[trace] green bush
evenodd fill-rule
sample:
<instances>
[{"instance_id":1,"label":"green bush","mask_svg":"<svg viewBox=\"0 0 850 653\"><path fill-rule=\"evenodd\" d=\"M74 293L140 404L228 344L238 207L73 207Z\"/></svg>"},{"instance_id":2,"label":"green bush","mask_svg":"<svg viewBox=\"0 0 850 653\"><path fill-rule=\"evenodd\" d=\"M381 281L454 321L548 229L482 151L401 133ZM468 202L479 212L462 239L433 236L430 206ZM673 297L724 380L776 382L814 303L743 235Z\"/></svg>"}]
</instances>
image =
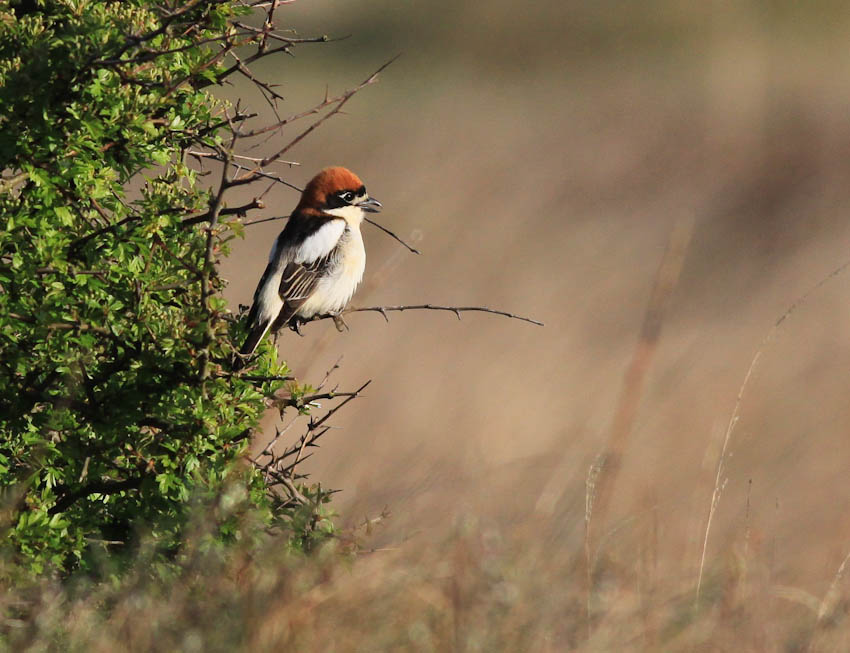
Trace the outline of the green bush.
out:
<instances>
[{"instance_id":1,"label":"green bush","mask_svg":"<svg viewBox=\"0 0 850 653\"><path fill-rule=\"evenodd\" d=\"M264 55L271 51L262 33L234 25L250 10L230 0L163 1L42 0L0 3L0 365L0 478L3 538L8 553L34 571L91 569L103 552L130 552L142 531L150 535L164 558L176 554L190 513L197 505L211 506L212 534L218 543L241 536L245 520L260 526L295 516L304 523L303 510L269 492L264 475L244 460L246 447L270 397L284 386L288 371L266 344L256 370L240 377L230 372L233 343L241 338L242 325L228 314L215 264L242 229L237 210L226 208L225 191L236 185L224 173L217 188L199 183L199 174L185 164L189 147L221 154L225 170L233 122L245 117L205 91L239 69L226 55L250 47ZM318 489L308 496L315 508L327 500ZM305 389L286 386L296 397Z\"/></svg>"}]
</instances>

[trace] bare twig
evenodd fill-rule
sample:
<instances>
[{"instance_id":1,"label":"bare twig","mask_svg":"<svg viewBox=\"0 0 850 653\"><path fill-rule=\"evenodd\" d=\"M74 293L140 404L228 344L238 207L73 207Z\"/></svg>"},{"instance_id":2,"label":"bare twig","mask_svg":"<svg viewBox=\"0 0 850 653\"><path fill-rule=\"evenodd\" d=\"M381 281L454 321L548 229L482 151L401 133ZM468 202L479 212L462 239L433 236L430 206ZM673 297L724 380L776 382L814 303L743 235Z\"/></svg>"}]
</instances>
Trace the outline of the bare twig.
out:
<instances>
[{"instance_id":1,"label":"bare twig","mask_svg":"<svg viewBox=\"0 0 850 653\"><path fill-rule=\"evenodd\" d=\"M305 406L313 402L321 400L340 398L347 397L353 398L359 396L359 392L351 392L329 391L330 392L317 393L310 395L305 395L297 399L291 397L285 400L286 406L297 407Z\"/></svg>"},{"instance_id":2,"label":"bare twig","mask_svg":"<svg viewBox=\"0 0 850 653\"><path fill-rule=\"evenodd\" d=\"M400 312L414 310L431 310L452 312L461 320L461 312L485 312L523 321L540 326L544 326L543 322L534 319L487 307L469 306L457 307L428 304L408 305L349 308L342 311L343 314L359 312L378 312L388 321L387 312ZM333 314L320 314L301 321L306 322L327 319L332 319L337 316Z\"/></svg>"},{"instance_id":3,"label":"bare twig","mask_svg":"<svg viewBox=\"0 0 850 653\"><path fill-rule=\"evenodd\" d=\"M316 387L317 390L322 390L325 384L329 379L333 372L339 369L343 356L341 355L337 359L333 365L330 369L326 371L325 375L320 383Z\"/></svg>"},{"instance_id":4,"label":"bare twig","mask_svg":"<svg viewBox=\"0 0 850 653\"><path fill-rule=\"evenodd\" d=\"M235 26L255 34L261 37L260 52L267 52L265 44L268 38L274 40L290 45L314 43L324 43L334 41L344 40L344 38L332 38L326 35L322 35L317 37L290 37L277 34L272 31L273 25L268 15L262 29L239 21L233 21Z\"/></svg>"},{"instance_id":5,"label":"bare twig","mask_svg":"<svg viewBox=\"0 0 850 653\"><path fill-rule=\"evenodd\" d=\"M252 177L241 177L231 182L231 186L235 186L253 183L259 178L268 179L281 184L298 191L302 192L301 188L272 173L260 170L255 167L251 172ZM217 161L227 163L236 168L239 173L247 168L233 161L228 162L218 154L214 155L196 152L192 152L191 155L196 158L210 158ZM258 163L263 160L255 157L244 157L232 154L232 158L243 158ZM285 164L292 166L301 164L296 162L279 160L275 162Z\"/></svg>"},{"instance_id":6,"label":"bare twig","mask_svg":"<svg viewBox=\"0 0 850 653\"><path fill-rule=\"evenodd\" d=\"M411 252L415 254L422 254L419 250L407 244L407 243L394 233L373 220L368 218L364 218L366 222L370 223L389 235L401 244Z\"/></svg>"},{"instance_id":7,"label":"bare twig","mask_svg":"<svg viewBox=\"0 0 850 653\"><path fill-rule=\"evenodd\" d=\"M329 430L331 427L323 426L327 420L348 403L354 399L362 396L362 391L372 382L369 380L353 392L345 393L345 399L337 405L327 411L325 415L317 420L311 419L307 427L307 431L302 436L299 443L288 449L278 458L272 460L269 464L274 464L293 455L297 452L301 452L308 446L313 446L316 440ZM271 448L283 433L279 433L276 437L263 451L264 454L270 455ZM295 462L300 458L301 453L298 453L298 457Z\"/></svg>"},{"instance_id":8,"label":"bare twig","mask_svg":"<svg viewBox=\"0 0 850 653\"><path fill-rule=\"evenodd\" d=\"M249 375L233 373L221 373L216 376L220 378L238 378L242 380L246 380L259 383L295 380L295 377L289 376L271 376Z\"/></svg>"},{"instance_id":9,"label":"bare twig","mask_svg":"<svg viewBox=\"0 0 850 653\"><path fill-rule=\"evenodd\" d=\"M91 62L91 66L102 67L109 67L119 65L130 65L148 62L165 55L178 53L193 49L206 44L226 41L234 37L243 36L250 36L248 32L243 33L227 34L219 36L197 40L179 47L163 49L163 50L140 48L141 54L128 59L115 58L98 60Z\"/></svg>"},{"instance_id":10,"label":"bare twig","mask_svg":"<svg viewBox=\"0 0 850 653\"><path fill-rule=\"evenodd\" d=\"M251 462L255 465L257 465L259 460L262 456L270 456L274 460L273 450L278 441L289 431L296 422L298 416L296 416L282 429L276 426L276 431L275 436L263 449Z\"/></svg>"},{"instance_id":11,"label":"bare twig","mask_svg":"<svg viewBox=\"0 0 850 653\"><path fill-rule=\"evenodd\" d=\"M48 330L63 331L77 330L85 332L89 331L106 335L114 335L108 328L100 326L92 325L79 321L53 322L45 325ZM8 317L30 324L36 324L37 320L33 317L16 313L7 313Z\"/></svg>"},{"instance_id":12,"label":"bare twig","mask_svg":"<svg viewBox=\"0 0 850 653\"><path fill-rule=\"evenodd\" d=\"M235 215L244 217L248 211L252 210L265 208L265 204L258 198L254 198L251 202L245 204L237 207L233 207L223 208L218 211L218 217L229 215ZM184 219L181 223L182 226L187 226L202 223L210 220L212 215L208 212L202 215Z\"/></svg>"},{"instance_id":13,"label":"bare twig","mask_svg":"<svg viewBox=\"0 0 850 653\"><path fill-rule=\"evenodd\" d=\"M401 55L397 56L385 63L359 85L334 98L326 98L311 109L284 119L274 124L244 133L243 137L248 138L279 129L287 124L304 117L321 112L324 108L333 107L329 112L317 120L277 152L263 159L257 167L247 174L252 175L262 168L278 159L328 119L341 112L342 107L358 92L364 88L376 82L379 74L395 61Z\"/></svg>"},{"instance_id":14,"label":"bare twig","mask_svg":"<svg viewBox=\"0 0 850 653\"><path fill-rule=\"evenodd\" d=\"M223 164L217 192L210 201L208 214L209 218L203 263L202 274L200 279L201 289L201 303L200 307L207 317L207 323L202 342L202 346L200 354L201 363L200 368L200 380L205 381L209 374L209 346L213 337L212 328L210 322L213 313L209 300L212 290L210 286L210 280L215 272L213 262L213 254L216 235L215 229L223 208L224 197L227 191L231 186L231 181L228 177L228 166ZM231 123L230 127L232 135L228 152L232 151L239 134L237 127ZM227 156L223 151L222 156Z\"/></svg>"},{"instance_id":15,"label":"bare twig","mask_svg":"<svg viewBox=\"0 0 850 653\"><path fill-rule=\"evenodd\" d=\"M275 85L265 82L255 76L248 66L240 59L236 53L231 50L227 53L236 60L238 68L238 72L251 81L261 90L264 97L278 120L281 120L277 113L277 100L284 100L284 97L274 89Z\"/></svg>"},{"instance_id":16,"label":"bare twig","mask_svg":"<svg viewBox=\"0 0 850 653\"><path fill-rule=\"evenodd\" d=\"M313 430L325 423L330 417L355 398L359 397L364 389L371 384L371 379L361 385L357 390L350 394L339 404L328 411L322 418L315 422L311 422L310 429Z\"/></svg>"},{"instance_id":17,"label":"bare twig","mask_svg":"<svg viewBox=\"0 0 850 653\"><path fill-rule=\"evenodd\" d=\"M335 391L304 396L298 400L286 399L286 405L301 407L315 400L344 397L343 401L326 412L324 416L316 421L311 417L305 431L295 443L288 447L279 455L274 454L274 447L295 423L297 418L290 421L283 429L277 428L275 436L252 461L253 465L262 472L269 486L282 488L291 501L305 505L310 502L298 489L294 481L305 476L296 474L298 464L309 458L312 454L303 455L307 447L316 447L319 439L332 428L324 423L352 399L362 396L362 391L370 384L371 380L366 382L353 392L339 392ZM337 366L338 362L327 373L322 384ZM258 462L264 457L268 459L262 463Z\"/></svg>"},{"instance_id":18,"label":"bare twig","mask_svg":"<svg viewBox=\"0 0 850 653\"><path fill-rule=\"evenodd\" d=\"M191 150L186 152L187 155L200 159L204 158L208 158L225 163L225 159L215 152L207 152ZM259 157L252 157L244 155L232 154L232 159L243 159L255 163L260 163L263 159ZM300 162L292 161L279 160L275 163L291 166L300 166ZM239 166L239 164L231 162L231 165ZM297 190L301 191L302 189L294 187Z\"/></svg>"},{"instance_id":19,"label":"bare twig","mask_svg":"<svg viewBox=\"0 0 850 653\"><path fill-rule=\"evenodd\" d=\"M249 226L258 224L272 221L276 221L288 219L289 216L274 216L276 217L264 218L250 221L243 223L243 226Z\"/></svg>"}]
</instances>

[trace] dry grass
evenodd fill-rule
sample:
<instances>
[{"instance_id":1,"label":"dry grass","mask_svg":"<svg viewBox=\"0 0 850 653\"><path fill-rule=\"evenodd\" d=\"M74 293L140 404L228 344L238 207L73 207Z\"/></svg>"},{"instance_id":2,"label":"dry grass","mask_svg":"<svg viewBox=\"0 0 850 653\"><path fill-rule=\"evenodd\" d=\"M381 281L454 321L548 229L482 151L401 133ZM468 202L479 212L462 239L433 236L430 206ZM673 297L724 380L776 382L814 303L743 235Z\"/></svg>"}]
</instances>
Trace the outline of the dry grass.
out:
<instances>
[{"instance_id":1,"label":"dry grass","mask_svg":"<svg viewBox=\"0 0 850 653\"><path fill-rule=\"evenodd\" d=\"M353 561L331 545L310 559L294 559L281 554L272 541L264 550L223 558L197 553L178 576L164 585L148 580L143 566L122 583L65 587L49 584L4 593L2 627L11 650L159 651L163 650L332 651L416 650L427 651L550 651L581 650L734 651L843 650L850 632L843 580L846 557L823 598L770 581L770 570L742 548L723 568L708 574L699 608L694 607L692 582L667 576L656 565L653 539L659 536L648 514L628 535L630 555L605 554L596 561L587 594L581 552L556 546L560 538L542 522L508 534L473 523L458 523L441 543L421 549L411 546L363 552Z\"/></svg>"}]
</instances>

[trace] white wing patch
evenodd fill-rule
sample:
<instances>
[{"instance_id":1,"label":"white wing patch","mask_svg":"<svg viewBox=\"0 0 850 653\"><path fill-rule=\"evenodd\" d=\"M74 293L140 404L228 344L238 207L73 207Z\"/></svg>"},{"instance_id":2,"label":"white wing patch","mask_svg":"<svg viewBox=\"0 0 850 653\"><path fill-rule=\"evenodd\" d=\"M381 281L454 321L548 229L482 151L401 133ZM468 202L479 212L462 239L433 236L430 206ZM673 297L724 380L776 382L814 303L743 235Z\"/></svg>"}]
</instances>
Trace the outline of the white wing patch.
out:
<instances>
[{"instance_id":1,"label":"white wing patch","mask_svg":"<svg viewBox=\"0 0 850 653\"><path fill-rule=\"evenodd\" d=\"M259 292L256 300L258 303L258 318L260 322L268 321L269 325L277 316L280 312L283 306L283 302L279 295L278 290L282 274L282 270L276 270L274 273L269 275Z\"/></svg>"},{"instance_id":2,"label":"white wing patch","mask_svg":"<svg viewBox=\"0 0 850 653\"><path fill-rule=\"evenodd\" d=\"M266 322L270 325L279 313L283 306L283 302L278 293L283 268L274 264L279 255L281 235L277 236L269 254L269 264L264 277L262 287L257 290L254 301L257 305L257 318L259 322Z\"/></svg>"},{"instance_id":3,"label":"white wing patch","mask_svg":"<svg viewBox=\"0 0 850 653\"><path fill-rule=\"evenodd\" d=\"M306 238L302 244L295 249L292 260L297 263L311 263L329 254L337 244L343 233L347 223L343 220L332 220L324 224L315 232Z\"/></svg>"}]
</instances>

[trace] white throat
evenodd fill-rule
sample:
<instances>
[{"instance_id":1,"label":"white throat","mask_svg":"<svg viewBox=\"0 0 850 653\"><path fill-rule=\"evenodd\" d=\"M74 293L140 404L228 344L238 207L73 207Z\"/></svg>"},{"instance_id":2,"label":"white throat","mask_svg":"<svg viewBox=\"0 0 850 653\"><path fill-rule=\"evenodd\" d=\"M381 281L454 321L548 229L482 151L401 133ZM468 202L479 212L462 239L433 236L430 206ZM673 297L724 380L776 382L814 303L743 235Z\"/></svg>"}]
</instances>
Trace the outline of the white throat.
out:
<instances>
[{"instance_id":1,"label":"white throat","mask_svg":"<svg viewBox=\"0 0 850 653\"><path fill-rule=\"evenodd\" d=\"M324 213L340 217L346 220L348 225L355 228L359 227L365 215L363 210L359 206L350 205L348 206L325 210Z\"/></svg>"}]
</instances>

